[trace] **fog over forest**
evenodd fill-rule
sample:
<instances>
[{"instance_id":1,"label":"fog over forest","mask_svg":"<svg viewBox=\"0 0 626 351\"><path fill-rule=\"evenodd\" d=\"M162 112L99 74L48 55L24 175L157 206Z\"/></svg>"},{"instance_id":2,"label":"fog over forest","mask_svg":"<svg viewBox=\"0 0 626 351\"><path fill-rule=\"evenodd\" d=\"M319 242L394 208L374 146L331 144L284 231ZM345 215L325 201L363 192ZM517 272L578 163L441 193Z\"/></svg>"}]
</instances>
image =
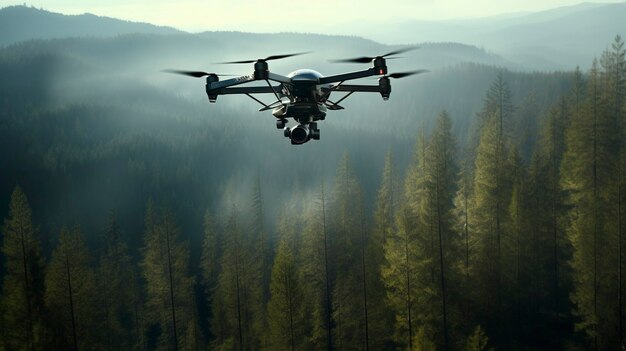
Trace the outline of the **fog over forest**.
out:
<instances>
[{"instance_id":1,"label":"fog over forest","mask_svg":"<svg viewBox=\"0 0 626 351\"><path fill-rule=\"evenodd\" d=\"M623 20L618 19L626 4L584 4L506 19L432 24L409 23L384 29L404 45L389 45L356 36L297 33L189 32L91 15L67 16L22 6L0 8L0 216L4 219L0 232L0 350L612 350L624 348L623 273L625 175L626 67ZM292 146L269 112L258 112L260 105L243 95L221 96L210 105L205 94L205 80L164 73L165 69L203 70L236 75L251 74L252 65L217 65L213 63L297 52L311 53L269 63L270 70L284 75L299 68L312 68L326 75L369 68L369 64L332 63L327 60L380 54L411 46L420 47L388 62L389 73L427 68L428 73L392 81L391 98L384 102L379 94L354 94L319 124L322 139ZM600 24L597 30L576 29L582 18ZM569 29L578 34L575 46L562 41ZM556 28L544 37L538 28ZM376 80L362 79L357 83L376 84Z\"/></svg>"}]
</instances>

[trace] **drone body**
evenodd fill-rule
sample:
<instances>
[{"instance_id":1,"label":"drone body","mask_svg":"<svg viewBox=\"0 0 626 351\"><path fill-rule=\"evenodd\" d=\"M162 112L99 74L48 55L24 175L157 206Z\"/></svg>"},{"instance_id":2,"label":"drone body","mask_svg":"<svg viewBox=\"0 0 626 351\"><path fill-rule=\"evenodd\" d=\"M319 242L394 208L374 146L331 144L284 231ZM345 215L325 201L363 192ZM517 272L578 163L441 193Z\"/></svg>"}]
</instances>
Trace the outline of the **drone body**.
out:
<instances>
[{"instance_id":1,"label":"drone body","mask_svg":"<svg viewBox=\"0 0 626 351\"><path fill-rule=\"evenodd\" d=\"M284 58L301 54L278 55L256 60L229 62L225 63L234 64L254 63L254 73L220 81L219 74L193 71L168 71L195 77L206 77L206 93L210 102L216 103L218 95L243 94L248 96L262 105L259 111L271 111L276 120L277 129L284 129L284 136L289 138L293 145L303 144L311 140L319 140L320 132L317 126L317 122L325 119L328 110L338 110L345 109L338 104L355 92L369 92L379 93L384 100L388 100L391 92L390 78L400 78L411 75L426 72L426 70L392 74L388 75L385 57L414 49L408 48L377 57L364 57L339 61L337 62L373 63L369 69L330 76L325 76L311 69L303 69L297 70L285 76L270 72L267 61ZM380 76L377 85L354 85L344 84L345 81L373 76ZM254 97L255 94L272 94L276 100L269 105ZM328 99L333 92L342 92L347 93L335 102ZM254 81L264 81L268 86L239 86ZM298 125L291 127L286 127L288 118L293 118Z\"/></svg>"}]
</instances>

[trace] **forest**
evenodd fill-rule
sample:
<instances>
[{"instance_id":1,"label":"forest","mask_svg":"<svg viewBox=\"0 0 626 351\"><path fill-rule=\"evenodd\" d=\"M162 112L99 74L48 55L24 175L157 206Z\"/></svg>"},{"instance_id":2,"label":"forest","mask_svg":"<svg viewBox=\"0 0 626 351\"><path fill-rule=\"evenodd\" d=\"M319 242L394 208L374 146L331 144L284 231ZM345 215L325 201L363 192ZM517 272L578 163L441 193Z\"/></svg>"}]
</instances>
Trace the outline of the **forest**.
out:
<instances>
[{"instance_id":1,"label":"forest","mask_svg":"<svg viewBox=\"0 0 626 351\"><path fill-rule=\"evenodd\" d=\"M269 125L249 124L249 105L215 105L209 120L205 101L168 93L162 87L104 71L122 63L144 61L163 39L168 48L181 44L179 38L132 35L108 39L35 40L0 48L0 212L3 221L0 232L0 350L619 350L624 349L623 231L626 201L626 49L619 35L587 69L570 72L522 73L480 63L456 63L433 72L424 85L404 82L393 94L399 102L381 113L394 122L381 121L371 102L361 98L354 114L324 122L321 141L295 150ZM410 99L426 95L420 107Z\"/></svg>"}]
</instances>

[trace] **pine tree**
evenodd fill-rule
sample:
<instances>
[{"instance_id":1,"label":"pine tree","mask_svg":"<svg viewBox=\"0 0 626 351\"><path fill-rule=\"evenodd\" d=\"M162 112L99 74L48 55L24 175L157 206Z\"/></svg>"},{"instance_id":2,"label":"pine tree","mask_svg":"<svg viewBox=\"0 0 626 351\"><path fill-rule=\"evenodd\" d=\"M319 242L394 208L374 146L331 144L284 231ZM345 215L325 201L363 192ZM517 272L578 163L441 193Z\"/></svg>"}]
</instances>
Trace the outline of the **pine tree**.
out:
<instances>
[{"instance_id":1,"label":"pine tree","mask_svg":"<svg viewBox=\"0 0 626 351\"><path fill-rule=\"evenodd\" d=\"M425 229L430 232L427 236L435 238L435 252L433 258L437 278L424 289L424 296L430 291L432 301L427 303L422 309L432 306L441 305L440 313L433 311L433 315L425 318L424 323L428 320L441 320L442 342L444 350L450 348L448 319L450 296L445 284L449 285L456 272L450 268L458 266L458 244L453 227L454 196L456 192L456 178L458 169L455 163L456 153L456 145L452 132L452 123L447 113L443 111L437 119L437 124L426 153L427 159L426 163L425 178L426 183L424 197L420 208L419 217Z\"/></svg>"},{"instance_id":2,"label":"pine tree","mask_svg":"<svg viewBox=\"0 0 626 351\"><path fill-rule=\"evenodd\" d=\"M506 280L508 300L507 308L514 317L507 321L514 333L517 340L521 340L521 335L523 327L532 322L528 322L522 318L529 306L528 301L529 290L527 286L529 279L529 254L531 243L529 233L531 229L529 224L528 185L526 168L516 148L512 148L508 163L511 171L511 195L508 207L508 221L505 230L507 235L503 245L508 254L503 259L503 275Z\"/></svg>"},{"instance_id":3,"label":"pine tree","mask_svg":"<svg viewBox=\"0 0 626 351\"><path fill-rule=\"evenodd\" d=\"M352 170L348 154L345 152L336 172L334 185L332 193L331 212L331 227L334 240L332 244L335 260L336 275L333 295L334 299L333 318L336 324L336 337L337 348L344 349L362 348L366 345L364 311L364 306L359 298L362 294L362 283L364 278L360 266L359 234L358 201L361 190Z\"/></svg>"},{"instance_id":4,"label":"pine tree","mask_svg":"<svg viewBox=\"0 0 626 351\"><path fill-rule=\"evenodd\" d=\"M469 214L471 202L470 202L473 197L472 188L473 183L472 166L466 151L464 154L462 167L458 176L458 189L455 200L456 224L456 231L462 235L462 249L460 250L462 259L461 269L463 277L462 293L458 300L462 300L463 307L461 307L465 326L469 321L471 312L470 303L473 289L470 278L470 232L471 226Z\"/></svg>"},{"instance_id":5,"label":"pine tree","mask_svg":"<svg viewBox=\"0 0 626 351\"><path fill-rule=\"evenodd\" d=\"M567 150L562 164L563 173L562 184L568 195L568 202L574 206L569 215L569 225L567 233L573 247L572 267L574 272L574 291L572 295L572 301L575 305L574 313L581 321L575 326L586 333L595 349L604 349L617 343L619 338L617 331L618 321L618 303L614 297L618 294L618 270L614 262L619 262L616 248L618 242L616 214L612 210L617 203L611 195L617 187L616 175L616 139L617 135L606 97L606 76L595 60L588 77L586 98L579 113L574 113L571 126L567 132Z\"/></svg>"},{"instance_id":6,"label":"pine tree","mask_svg":"<svg viewBox=\"0 0 626 351\"><path fill-rule=\"evenodd\" d=\"M213 317L212 305L215 295L220 269L221 250L222 244L215 221L209 210L206 210L203 223L204 229L204 237L202 243L202 250L200 264L200 268L201 280L206 303L210 310L208 316L209 322ZM213 339L213 331L209 331L209 338Z\"/></svg>"},{"instance_id":7,"label":"pine tree","mask_svg":"<svg viewBox=\"0 0 626 351\"><path fill-rule=\"evenodd\" d=\"M305 287L305 299L312 310L308 313L312 314L310 342L317 349L333 350L334 344L333 339L332 300L333 300L331 283L334 279L334 275L330 265L331 256L330 249L330 242L327 231L326 210L326 203L324 185L322 180L318 199L312 201L312 206L304 212L304 230L302 235L303 245L301 251L302 261L302 274Z\"/></svg>"},{"instance_id":8,"label":"pine tree","mask_svg":"<svg viewBox=\"0 0 626 351\"><path fill-rule=\"evenodd\" d=\"M195 339L189 337L196 326L197 321L193 320L194 280L189 274L189 251L186 243L180 242L180 231L177 227L172 213L168 210L157 212L149 205L146 216L145 245L143 252L143 260L141 264L147 292L146 310L150 312L149 318L152 324L160 327L160 333L157 341L157 349L184 349L194 346Z\"/></svg>"},{"instance_id":9,"label":"pine tree","mask_svg":"<svg viewBox=\"0 0 626 351\"><path fill-rule=\"evenodd\" d=\"M416 219L406 206L397 216L397 229L388 236L385 245L385 253L386 263L381 270L382 278L387 288L387 306L394 313L395 319L393 338L396 344L409 349L413 349L413 339L416 334L417 326L415 318L417 312L416 307L418 299L417 294L419 283L414 276L416 271L424 265L417 249L415 229Z\"/></svg>"},{"instance_id":10,"label":"pine tree","mask_svg":"<svg viewBox=\"0 0 626 351\"><path fill-rule=\"evenodd\" d=\"M133 330L136 326L132 316L134 298L132 289L128 288L129 283L136 279L128 249L122 241L117 223L114 214L111 213L106 227L104 249L100 259L97 278L99 304L102 317L102 321L99 329L103 331L102 336L104 345L106 350L112 350L129 349L133 343Z\"/></svg>"},{"instance_id":11,"label":"pine tree","mask_svg":"<svg viewBox=\"0 0 626 351\"><path fill-rule=\"evenodd\" d=\"M560 318L567 310L568 301L565 288L569 286L566 261L570 258L570 247L564 235L566 224L566 213L565 194L561 183L562 173L561 166L566 147L565 131L569 124L571 110L569 106L569 100L565 97L561 97L558 102L550 108L543 123L537 146L532 158L530 170L530 180L527 190L531 193L528 217L528 226L535 237L531 245L532 265L527 267L533 271L529 275L529 280L534 281L534 288L528 291L535 307L532 313L538 318L540 311L549 311L550 315L549 324L545 329L555 343L559 344L560 334Z\"/></svg>"},{"instance_id":12,"label":"pine tree","mask_svg":"<svg viewBox=\"0 0 626 351\"><path fill-rule=\"evenodd\" d=\"M382 175L381 185L378 191L378 195L376 205L376 209L374 215L375 220L374 239L384 243L388 234L393 231L393 226L395 215L396 206L399 199L396 189L396 176L394 170L394 161L392 152L389 150L386 155Z\"/></svg>"},{"instance_id":13,"label":"pine tree","mask_svg":"<svg viewBox=\"0 0 626 351\"><path fill-rule=\"evenodd\" d=\"M616 145L614 146L616 150L616 172L615 176L617 185L615 192L615 196L617 204L615 209L616 213L617 237L617 254L618 260L617 264L618 306L618 348L622 349L626 348L624 340L624 327L623 304L624 294L622 285L623 273L623 245L624 215L623 210L625 198L623 173L624 174L625 161L624 144L626 112L626 52L622 38L618 34L612 43L609 55L610 59L607 70L609 85L608 97L614 128L616 135Z\"/></svg>"},{"instance_id":14,"label":"pine tree","mask_svg":"<svg viewBox=\"0 0 626 351\"><path fill-rule=\"evenodd\" d=\"M251 205L251 222L249 228L247 240L244 242L248 244L247 252L255 257L251 260L251 271L250 276L253 281L250 284L251 289L250 304L254 311L254 327L253 336L259 346L254 347L259 348L267 347L268 341L266 332L268 325L265 305L269 302L270 294L269 289L272 270L272 253L270 247L268 235L265 225L263 199L260 174L257 174L254 184Z\"/></svg>"},{"instance_id":15,"label":"pine tree","mask_svg":"<svg viewBox=\"0 0 626 351\"><path fill-rule=\"evenodd\" d=\"M281 350L303 350L307 340L305 332L304 295L301 278L293 252L290 246L288 237L294 235L294 227L282 221L279 230L281 237L273 267L270 287L271 297L267 307L268 311L270 339L270 349Z\"/></svg>"},{"instance_id":16,"label":"pine tree","mask_svg":"<svg viewBox=\"0 0 626 351\"><path fill-rule=\"evenodd\" d=\"M221 268L213 302L213 310L212 329L215 336L214 348L220 350L248 350L253 348L252 325L254 316L251 301L252 290L251 281L251 255L247 252L243 238L243 232L241 228L237 208L233 207L225 228L224 236L224 248L221 260Z\"/></svg>"},{"instance_id":17,"label":"pine tree","mask_svg":"<svg viewBox=\"0 0 626 351\"><path fill-rule=\"evenodd\" d=\"M503 230L506 218L510 195L510 189L506 163L507 159L506 142L504 135L505 113L498 108L486 122L482 131L476 157L474 171L474 194L470 215L473 219L475 231L474 243L476 250L472 271L473 275L472 279L477 283L476 295L478 304L483 306L483 317L488 321L489 325L500 326L501 309L503 295L502 278L502 261L503 253L502 248Z\"/></svg>"},{"instance_id":18,"label":"pine tree","mask_svg":"<svg viewBox=\"0 0 626 351\"><path fill-rule=\"evenodd\" d=\"M17 350L33 350L42 348L41 342L43 306L44 280L44 264L40 244L36 236L30 208L26 197L20 188L16 187L12 193L9 208L9 215L5 220L2 229L2 252L5 260L2 290L2 297L0 301L3 330L2 343L6 349Z\"/></svg>"},{"instance_id":19,"label":"pine tree","mask_svg":"<svg viewBox=\"0 0 626 351\"><path fill-rule=\"evenodd\" d=\"M51 326L54 339L49 347L61 350L76 350L98 348L99 346L97 335L98 312L95 276L90 264L91 258L80 229L76 227L71 230L63 227L57 246L54 251L46 274L45 283L46 288L45 301L50 320L54 322Z\"/></svg>"},{"instance_id":20,"label":"pine tree","mask_svg":"<svg viewBox=\"0 0 626 351\"><path fill-rule=\"evenodd\" d=\"M397 192L397 182L392 151L390 149L386 156L374 214L374 226L371 237L367 244L365 257L367 257L366 268L367 297L369 304L368 312L369 336L371 349L382 349L389 346L393 332L393 315L385 305L386 291L382 276L381 270L385 263L385 254L384 247L388 236L395 232L395 217L400 195Z\"/></svg>"}]
</instances>

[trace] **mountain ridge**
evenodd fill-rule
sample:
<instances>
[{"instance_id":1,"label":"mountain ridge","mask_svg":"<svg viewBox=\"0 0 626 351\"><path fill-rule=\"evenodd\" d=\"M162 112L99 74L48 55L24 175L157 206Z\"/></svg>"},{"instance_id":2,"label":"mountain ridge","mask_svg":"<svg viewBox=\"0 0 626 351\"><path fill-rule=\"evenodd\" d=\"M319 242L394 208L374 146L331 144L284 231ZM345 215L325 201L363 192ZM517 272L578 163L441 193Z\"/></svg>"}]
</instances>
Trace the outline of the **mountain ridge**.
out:
<instances>
[{"instance_id":1,"label":"mountain ridge","mask_svg":"<svg viewBox=\"0 0 626 351\"><path fill-rule=\"evenodd\" d=\"M111 36L133 33L169 34L181 33L182 31L171 27L154 25L148 23L127 21L88 13L77 15L67 15L27 6L18 5L5 7L0 9L0 47L31 39L48 39L70 37Z\"/></svg>"}]
</instances>

